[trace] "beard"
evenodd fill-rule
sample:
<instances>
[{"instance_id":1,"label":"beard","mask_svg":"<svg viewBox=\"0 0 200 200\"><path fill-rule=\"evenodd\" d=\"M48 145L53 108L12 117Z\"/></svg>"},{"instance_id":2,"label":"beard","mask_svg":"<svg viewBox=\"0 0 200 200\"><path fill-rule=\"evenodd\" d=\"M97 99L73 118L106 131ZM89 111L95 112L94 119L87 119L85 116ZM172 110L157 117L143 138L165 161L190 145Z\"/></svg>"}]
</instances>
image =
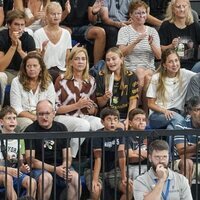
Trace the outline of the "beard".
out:
<instances>
[{"instance_id":1,"label":"beard","mask_svg":"<svg viewBox=\"0 0 200 200\"><path fill-rule=\"evenodd\" d=\"M159 163L156 165L152 162L151 161L151 166L155 173L156 173L156 169L158 164L162 164L164 168L168 169L168 166L169 164L166 165L165 163Z\"/></svg>"}]
</instances>

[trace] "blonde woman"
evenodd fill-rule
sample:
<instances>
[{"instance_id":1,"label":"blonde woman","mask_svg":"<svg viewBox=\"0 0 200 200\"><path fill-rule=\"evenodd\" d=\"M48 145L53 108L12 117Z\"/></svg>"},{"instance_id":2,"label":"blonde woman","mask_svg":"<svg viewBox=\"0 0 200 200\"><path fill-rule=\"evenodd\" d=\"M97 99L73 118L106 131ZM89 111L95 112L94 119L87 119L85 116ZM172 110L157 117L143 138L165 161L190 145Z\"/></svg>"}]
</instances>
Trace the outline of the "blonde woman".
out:
<instances>
[{"instance_id":1,"label":"blonde woman","mask_svg":"<svg viewBox=\"0 0 200 200\"><path fill-rule=\"evenodd\" d=\"M47 25L42 28L41 28L34 32L34 38L36 46L36 49L42 53L44 60L45 63L52 77L54 83L59 74L66 72L66 65L67 57L71 48L72 48L71 41L71 36L69 32L61 27L59 25L61 21L62 13L62 9L59 3L57 2L52 2L47 5L46 10L46 21Z\"/></svg>"},{"instance_id":2,"label":"blonde woman","mask_svg":"<svg viewBox=\"0 0 200 200\"><path fill-rule=\"evenodd\" d=\"M180 59L177 53L174 49L166 49L162 54L161 65L157 73L153 75L149 86L147 91L148 105L149 109L152 109L149 117L149 121L151 128L161 128L174 129L174 125L184 119L182 115L184 111L185 99L187 89L190 79L195 73L185 69L181 69Z\"/></svg>"},{"instance_id":3,"label":"blonde woman","mask_svg":"<svg viewBox=\"0 0 200 200\"><path fill-rule=\"evenodd\" d=\"M69 131L75 131L73 132L82 131L90 131L90 130L94 131L103 127L100 118L96 117L95 116L97 112L97 103L95 95L96 85L95 79L89 75L89 62L88 55L86 49L79 47L74 47L71 52L68 59L68 66L65 75L60 75L57 79L55 84L55 88L57 96L56 104L57 108L57 113L56 120L65 124ZM72 155L75 156L78 150L78 142L77 138L72 138L71 143L72 151Z\"/></svg>"},{"instance_id":4,"label":"blonde woman","mask_svg":"<svg viewBox=\"0 0 200 200\"><path fill-rule=\"evenodd\" d=\"M181 59L181 66L187 69L192 69L195 63L199 60L198 55L198 49L200 42L200 34L199 36L200 29L200 25L196 22L194 22L191 7L189 0L172 0L169 5L167 9L166 19L165 20L162 24L159 30L159 32L161 47L162 51L168 48L172 48L176 49Z\"/></svg>"}]
</instances>

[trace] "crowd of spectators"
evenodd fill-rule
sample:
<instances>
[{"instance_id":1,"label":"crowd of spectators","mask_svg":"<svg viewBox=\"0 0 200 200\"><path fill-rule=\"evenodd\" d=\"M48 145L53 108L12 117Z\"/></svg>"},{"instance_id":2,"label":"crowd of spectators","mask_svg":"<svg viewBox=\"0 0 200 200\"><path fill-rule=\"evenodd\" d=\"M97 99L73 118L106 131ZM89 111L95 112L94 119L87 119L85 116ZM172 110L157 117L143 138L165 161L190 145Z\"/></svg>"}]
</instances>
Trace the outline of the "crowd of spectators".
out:
<instances>
[{"instance_id":1,"label":"crowd of spectators","mask_svg":"<svg viewBox=\"0 0 200 200\"><path fill-rule=\"evenodd\" d=\"M22 132L68 131L76 133L82 131L86 132L99 130L104 131L143 130L147 128L154 129L167 129L171 130L199 128L200 84L199 74L200 70L200 25L198 21L198 14L191 7L190 0L165 0L161 1L135 0L36 0L0 0L0 70L1 108L3 113L0 117L3 133ZM113 146L117 145L117 150L119 165L117 176L117 186L122 195L121 199L130 199L134 196L141 199L140 183L148 174L152 175L152 170L140 179L136 180L136 190L132 180L136 178L139 172L133 165L143 164L140 171L147 172L147 150L148 146L146 138L132 138L128 139L128 150L126 150L124 139L115 140L109 137L108 141L95 140L92 152L94 156L94 167L93 178L90 177L91 173L85 173L86 183L93 199L99 199L101 194L102 186L101 168L102 148L106 148L107 160L114 159ZM66 141L59 141L59 154L56 173L61 179L57 186L64 187L67 178L70 194L69 199L78 199L77 193L81 194L77 172L71 166L79 150L79 146L85 143L85 138L71 138L70 142ZM49 199L52 187L53 159L51 155L54 149L48 147L47 154L50 160L45 160L43 177L49 183L41 186L42 163L41 158L37 152L40 143L31 144L25 140L26 158L30 162L30 146L34 146L33 159L34 179L28 179L25 174L21 180L23 187L27 188L27 183L33 181L31 191L27 190L27 195L36 197L36 185L38 182L38 199ZM194 154L197 148L196 138L188 136L186 143L186 156L183 152L184 142L184 136L178 136L174 138L175 150L174 154L177 159L175 166L176 171L185 175L191 185L192 179L198 176L194 172L196 158ZM167 163L167 159L165 163L151 163L158 179L164 181L169 180L165 175L176 176L169 169L165 170ZM111 178L114 168L111 163L106 169L106 177L111 187L115 186ZM103 59L105 64L97 73L95 78L90 73L91 65L99 66ZM126 166L126 152L128 152L131 179L127 179L125 170ZM154 196L154 190L145 189L147 199ZM10 188L10 199L17 199L14 188ZM167 145L161 144L157 151L168 151ZM4 97L7 86L11 86L9 93L9 101ZM12 130L6 130L6 119L12 124ZM28 165L22 163L23 168L30 170ZM149 156L153 161L154 148ZM173 138L169 137L166 142L171 143ZM54 146L54 141L47 141L50 145ZM42 187L46 187L46 193L42 193ZM191 198L188 193L184 199ZM66 154L70 160L67 164ZM17 177L10 172L11 177ZM160 184L159 180L153 184ZM10 178L8 184L12 185ZM67 166L70 171L65 171Z\"/></svg>"}]
</instances>

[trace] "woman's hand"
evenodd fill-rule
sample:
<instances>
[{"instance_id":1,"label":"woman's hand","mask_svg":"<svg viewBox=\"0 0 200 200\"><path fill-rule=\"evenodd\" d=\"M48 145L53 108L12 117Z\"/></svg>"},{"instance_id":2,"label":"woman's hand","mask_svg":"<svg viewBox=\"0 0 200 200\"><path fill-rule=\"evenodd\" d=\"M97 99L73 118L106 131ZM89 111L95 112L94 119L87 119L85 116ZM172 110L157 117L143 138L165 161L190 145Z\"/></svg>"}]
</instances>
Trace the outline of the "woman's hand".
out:
<instances>
[{"instance_id":1,"label":"woman's hand","mask_svg":"<svg viewBox=\"0 0 200 200\"><path fill-rule=\"evenodd\" d=\"M174 115L174 111L169 110L165 110L164 114L167 120L171 120L172 119Z\"/></svg>"}]
</instances>

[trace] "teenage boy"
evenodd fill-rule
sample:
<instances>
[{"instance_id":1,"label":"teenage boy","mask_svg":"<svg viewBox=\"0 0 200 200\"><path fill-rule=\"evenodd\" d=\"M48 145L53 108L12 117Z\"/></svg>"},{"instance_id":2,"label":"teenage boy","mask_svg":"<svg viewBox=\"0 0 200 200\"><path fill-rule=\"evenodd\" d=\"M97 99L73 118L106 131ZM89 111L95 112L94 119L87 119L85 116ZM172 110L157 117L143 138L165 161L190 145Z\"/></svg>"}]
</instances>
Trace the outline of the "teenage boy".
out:
<instances>
[{"instance_id":1,"label":"teenage boy","mask_svg":"<svg viewBox=\"0 0 200 200\"><path fill-rule=\"evenodd\" d=\"M137 136L132 136L134 137L129 137L129 146L128 150L129 164L129 177L130 177L134 180L139 174L140 173L144 173L147 169L147 139ZM129 113L129 130L134 131L144 131L146 127L147 123L147 119L146 114L143 109L138 108L134 108L136 109L132 109Z\"/></svg>"},{"instance_id":2,"label":"teenage boy","mask_svg":"<svg viewBox=\"0 0 200 200\"><path fill-rule=\"evenodd\" d=\"M28 196L31 196L35 198L36 190L36 183L34 179L29 180L31 178L25 174L30 172L30 167L22 162L23 158L23 157L18 148L18 140L16 139L10 139L6 142L5 140L1 140L0 147L0 188L2 188L6 187L7 189L7 198L10 200L15 200L17 199L17 195L15 191L21 188L25 188L27 192L26 192ZM17 125L17 114L15 110L11 107L10 106L6 106L1 110L0 115L0 122L2 126L2 133L5 134L10 134L15 133L14 131ZM20 164L19 168L17 168L18 162L18 154L20 154L19 156L20 160ZM18 169L19 171L19 177L18 174ZM4 173L7 171L7 174ZM19 186L20 188L17 187Z\"/></svg>"},{"instance_id":3,"label":"teenage boy","mask_svg":"<svg viewBox=\"0 0 200 200\"><path fill-rule=\"evenodd\" d=\"M108 182L109 186L112 188L118 187L122 194L121 199L132 199L132 182L130 179L127 187L126 167L125 165L126 161L125 154L125 147L124 143L123 138L118 138L114 137L114 132L121 130L117 128L119 121L119 111L112 108L105 107L100 114L101 121L104 127L101 131L109 131L110 137L106 138L95 138L93 141L94 166L92 180L92 187L91 189L90 176L90 169L86 173L86 183L91 193L92 200L96 200L100 199L102 187L102 173L101 175L102 164L104 164L104 176L104 180ZM115 169L115 161L117 157L119 164L119 168ZM105 157L104 163L102 161L102 157L103 153ZM104 148L106 152L102 152ZM128 195L127 192L127 188L128 186ZM116 182L114 181L116 177Z\"/></svg>"}]
</instances>

